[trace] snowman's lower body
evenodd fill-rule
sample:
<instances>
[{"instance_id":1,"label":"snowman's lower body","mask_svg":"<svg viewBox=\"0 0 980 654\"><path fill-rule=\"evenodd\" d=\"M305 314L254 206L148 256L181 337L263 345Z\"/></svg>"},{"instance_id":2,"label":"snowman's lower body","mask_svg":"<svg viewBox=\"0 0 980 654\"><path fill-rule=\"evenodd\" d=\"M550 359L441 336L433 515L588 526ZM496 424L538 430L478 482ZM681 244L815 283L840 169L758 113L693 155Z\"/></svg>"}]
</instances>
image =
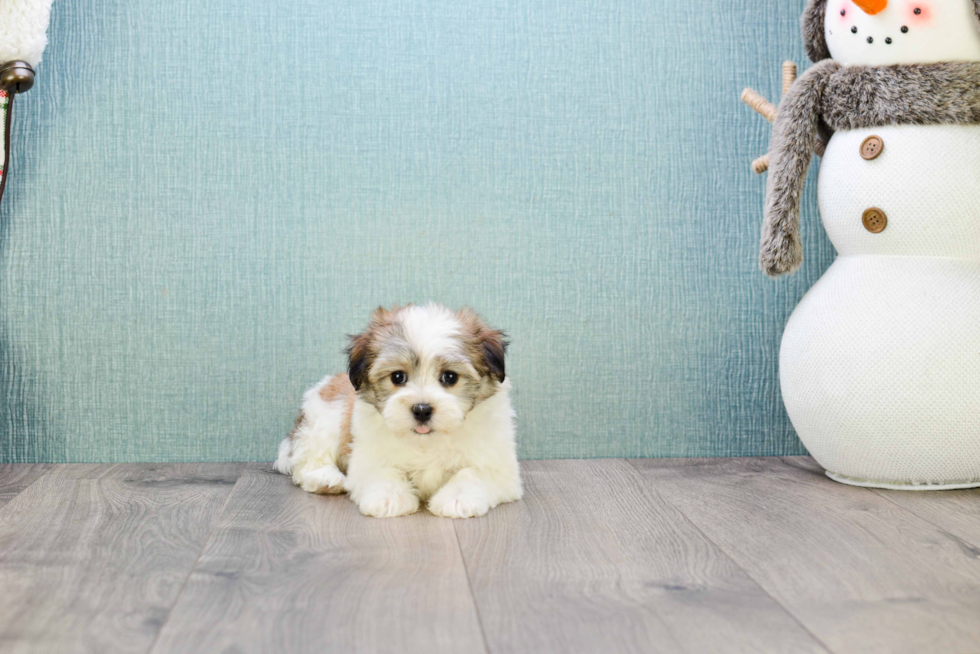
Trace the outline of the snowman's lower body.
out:
<instances>
[{"instance_id":1,"label":"snowman's lower body","mask_svg":"<svg viewBox=\"0 0 980 654\"><path fill-rule=\"evenodd\" d=\"M876 256L845 256L838 259L802 300L787 324L780 354L781 387L787 411L804 445L834 480L856 485L915 490L980 487L980 260Z\"/></svg>"}]
</instances>

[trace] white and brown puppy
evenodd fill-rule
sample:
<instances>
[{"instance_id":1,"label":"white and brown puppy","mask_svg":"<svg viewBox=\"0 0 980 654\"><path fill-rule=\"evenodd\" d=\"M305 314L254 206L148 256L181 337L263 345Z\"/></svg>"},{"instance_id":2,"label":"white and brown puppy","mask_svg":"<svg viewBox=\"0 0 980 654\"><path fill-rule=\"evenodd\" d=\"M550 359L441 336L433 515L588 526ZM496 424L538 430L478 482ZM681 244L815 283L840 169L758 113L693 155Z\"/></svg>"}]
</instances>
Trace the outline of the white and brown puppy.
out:
<instances>
[{"instance_id":1,"label":"white and brown puppy","mask_svg":"<svg viewBox=\"0 0 980 654\"><path fill-rule=\"evenodd\" d=\"M329 376L305 393L296 426L280 446L276 468L308 492L333 494L347 491L364 515L388 518L416 512L424 499L433 514L453 518L479 517L498 504L521 499L522 489L515 447L514 420L504 362L507 344L502 332L491 329L469 308L456 312L435 304L376 310L366 331L350 338L348 374Z\"/></svg>"}]
</instances>

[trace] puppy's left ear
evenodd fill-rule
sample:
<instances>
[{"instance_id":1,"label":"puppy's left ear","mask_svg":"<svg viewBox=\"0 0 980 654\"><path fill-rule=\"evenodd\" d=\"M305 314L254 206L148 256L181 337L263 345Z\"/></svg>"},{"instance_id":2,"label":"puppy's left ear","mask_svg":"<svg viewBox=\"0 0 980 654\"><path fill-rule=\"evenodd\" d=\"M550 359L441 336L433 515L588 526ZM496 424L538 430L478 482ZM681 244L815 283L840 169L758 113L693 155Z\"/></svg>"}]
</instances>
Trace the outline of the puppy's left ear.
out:
<instances>
[{"instance_id":1,"label":"puppy's left ear","mask_svg":"<svg viewBox=\"0 0 980 654\"><path fill-rule=\"evenodd\" d=\"M509 344L503 331L491 329L474 310L468 307L463 307L457 314L467 338L471 359L480 372L502 383L505 378L505 357L507 348Z\"/></svg>"},{"instance_id":2,"label":"puppy's left ear","mask_svg":"<svg viewBox=\"0 0 980 654\"><path fill-rule=\"evenodd\" d=\"M505 380L505 356L509 344L503 331L486 328L480 334L482 341L482 352L485 366L490 377L501 383Z\"/></svg>"}]
</instances>

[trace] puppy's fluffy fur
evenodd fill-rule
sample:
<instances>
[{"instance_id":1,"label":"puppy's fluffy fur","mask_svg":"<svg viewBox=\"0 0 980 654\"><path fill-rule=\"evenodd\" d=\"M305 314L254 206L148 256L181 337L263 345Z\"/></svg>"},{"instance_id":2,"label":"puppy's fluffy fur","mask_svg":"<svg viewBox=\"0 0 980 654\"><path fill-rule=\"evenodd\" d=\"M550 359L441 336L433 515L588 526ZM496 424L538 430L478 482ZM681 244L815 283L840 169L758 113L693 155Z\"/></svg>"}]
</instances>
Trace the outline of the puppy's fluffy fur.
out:
<instances>
[{"instance_id":1,"label":"puppy's fluffy fur","mask_svg":"<svg viewBox=\"0 0 980 654\"><path fill-rule=\"evenodd\" d=\"M376 310L366 331L350 338L348 374L329 376L305 393L296 426L280 446L276 468L309 493L348 493L365 516L392 517L416 512L423 500L433 514L453 518L479 517L498 504L521 499L522 488L515 448L514 421L504 363L507 343L502 332L491 329L470 309L454 312L435 304Z\"/></svg>"}]
</instances>

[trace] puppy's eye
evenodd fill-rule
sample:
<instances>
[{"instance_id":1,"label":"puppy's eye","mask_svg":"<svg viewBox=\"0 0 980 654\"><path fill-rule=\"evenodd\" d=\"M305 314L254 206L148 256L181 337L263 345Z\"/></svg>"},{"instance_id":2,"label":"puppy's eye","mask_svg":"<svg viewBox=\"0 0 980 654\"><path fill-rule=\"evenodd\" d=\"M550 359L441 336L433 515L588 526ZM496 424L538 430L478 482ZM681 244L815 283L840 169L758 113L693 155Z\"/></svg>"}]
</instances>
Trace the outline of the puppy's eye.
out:
<instances>
[{"instance_id":1,"label":"puppy's eye","mask_svg":"<svg viewBox=\"0 0 980 654\"><path fill-rule=\"evenodd\" d=\"M456 384L458 380L458 374L454 372L450 371L446 371L441 374L440 380L441 384L447 387L450 387Z\"/></svg>"},{"instance_id":2,"label":"puppy's eye","mask_svg":"<svg viewBox=\"0 0 980 654\"><path fill-rule=\"evenodd\" d=\"M399 386L404 385L407 381L407 375L402 371L396 371L391 374L390 378L392 382L395 386Z\"/></svg>"}]
</instances>

